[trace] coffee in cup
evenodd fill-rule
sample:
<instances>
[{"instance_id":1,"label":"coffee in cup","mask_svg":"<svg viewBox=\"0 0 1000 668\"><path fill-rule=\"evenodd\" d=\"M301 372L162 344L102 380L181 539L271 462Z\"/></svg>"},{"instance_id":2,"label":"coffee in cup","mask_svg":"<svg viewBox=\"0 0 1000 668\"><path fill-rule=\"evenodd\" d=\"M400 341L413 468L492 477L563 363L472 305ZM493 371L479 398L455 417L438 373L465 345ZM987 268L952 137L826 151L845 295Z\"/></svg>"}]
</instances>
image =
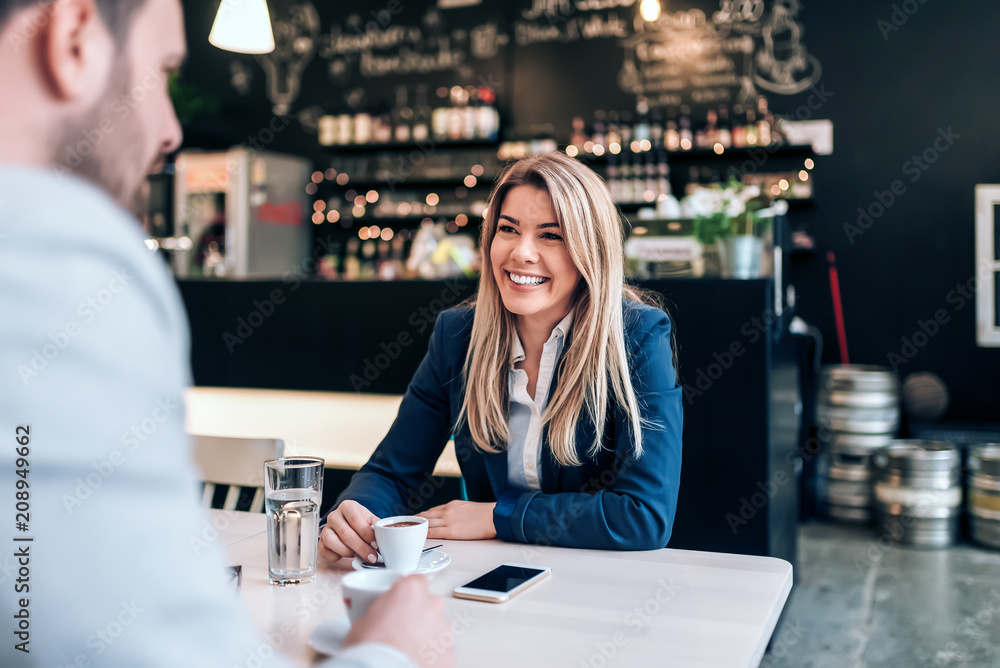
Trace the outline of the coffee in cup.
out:
<instances>
[{"instance_id":1,"label":"coffee in cup","mask_svg":"<svg viewBox=\"0 0 1000 668\"><path fill-rule=\"evenodd\" d=\"M417 569L428 531L428 522L426 518L414 516L396 516L381 519L374 524L374 531L379 550L388 570L402 574L410 573Z\"/></svg>"}]
</instances>

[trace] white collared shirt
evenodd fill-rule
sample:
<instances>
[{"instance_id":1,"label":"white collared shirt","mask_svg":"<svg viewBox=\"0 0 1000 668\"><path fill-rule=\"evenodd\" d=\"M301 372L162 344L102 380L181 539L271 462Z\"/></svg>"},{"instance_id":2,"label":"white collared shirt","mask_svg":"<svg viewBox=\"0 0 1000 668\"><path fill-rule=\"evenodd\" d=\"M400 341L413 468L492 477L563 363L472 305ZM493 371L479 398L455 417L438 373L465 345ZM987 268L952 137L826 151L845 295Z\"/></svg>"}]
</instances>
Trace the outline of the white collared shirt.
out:
<instances>
[{"instance_id":1,"label":"white collared shirt","mask_svg":"<svg viewBox=\"0 0 1000 668\"><path fill-rule=\"evenodd\" d=\"M528 377L526 370L515 368L516 363L523 361L525 356L522 344L515 331L508 380L510 401L508 413L508 483L511 487L528 491L541 491L541 445L542 417L547 406L552 380L572 324L573 314L571 310L553 329L543 348L535 390L534 397L530 396L527 389Z\"/></svg>"}]
</instances>

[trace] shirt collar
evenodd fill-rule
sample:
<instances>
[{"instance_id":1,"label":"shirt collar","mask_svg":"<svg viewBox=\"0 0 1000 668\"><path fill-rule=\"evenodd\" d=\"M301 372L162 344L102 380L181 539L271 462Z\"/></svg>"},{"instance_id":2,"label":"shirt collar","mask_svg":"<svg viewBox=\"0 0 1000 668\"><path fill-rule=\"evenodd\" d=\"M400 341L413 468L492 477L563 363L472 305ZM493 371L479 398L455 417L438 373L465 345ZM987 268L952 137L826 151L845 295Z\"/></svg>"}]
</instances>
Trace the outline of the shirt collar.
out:
<instances>
[{"instance_id":1,"label":"shirt collar","mask_svg":"<svg viewBox=\"0 0 1000 668\"><path fill-rule=\"evenodd\" d=\"M573 320L573 312L572 308L565 317L555 325L546 343L552 342L561 336L563 344L570 331ZM513 342L511 354L511 363L512 365L525 359L524 349L516 330L513 332Z\"/></svg>"}]
</instances>

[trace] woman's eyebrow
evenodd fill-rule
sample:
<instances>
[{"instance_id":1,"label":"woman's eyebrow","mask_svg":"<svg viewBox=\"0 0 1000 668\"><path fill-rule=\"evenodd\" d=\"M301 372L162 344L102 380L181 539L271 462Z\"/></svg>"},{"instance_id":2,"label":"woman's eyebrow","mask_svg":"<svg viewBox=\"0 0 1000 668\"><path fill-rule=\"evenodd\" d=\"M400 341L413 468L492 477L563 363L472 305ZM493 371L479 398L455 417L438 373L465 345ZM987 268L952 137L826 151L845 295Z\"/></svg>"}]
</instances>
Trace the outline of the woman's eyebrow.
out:
<instances>
[{"instance_id":1,"label":"woman's eyebrow","mask_svg":"<svg viewBox=\"0 0 1000 668\"><path fill-rule=\"evenodd\" d=\"M507 220L511 222L515 225L519 226L520 222L516 219L506 214L501 214L499 217ZM538 226L539 229L544 228L559 227L559 222L549 222L547 223L543 223Z\"/></svg>"}]
</instances>

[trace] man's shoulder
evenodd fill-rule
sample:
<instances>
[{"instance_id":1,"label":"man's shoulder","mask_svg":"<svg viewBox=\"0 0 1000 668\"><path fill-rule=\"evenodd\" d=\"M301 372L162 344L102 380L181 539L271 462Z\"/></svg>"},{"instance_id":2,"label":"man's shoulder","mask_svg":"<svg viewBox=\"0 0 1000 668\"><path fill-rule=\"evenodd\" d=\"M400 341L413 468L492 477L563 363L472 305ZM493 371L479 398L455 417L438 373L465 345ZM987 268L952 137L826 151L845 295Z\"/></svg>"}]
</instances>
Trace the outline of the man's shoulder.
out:
<instances>
[{"instance_id":1,"label":"man's shoulder","mask_svg":"<svg viewBox=\"0 0 1000 668\"><path fill-rule=\"evenodd\" d=\"M124 241L141 240L140 228L136 220L98 187L71 174L53 169L26 166L0 165L0 208L9 234L14 230L25 235L46 236L58 235L55 240L75 240L86 238L109 244Z\"/></svg>"}]
</instances>

